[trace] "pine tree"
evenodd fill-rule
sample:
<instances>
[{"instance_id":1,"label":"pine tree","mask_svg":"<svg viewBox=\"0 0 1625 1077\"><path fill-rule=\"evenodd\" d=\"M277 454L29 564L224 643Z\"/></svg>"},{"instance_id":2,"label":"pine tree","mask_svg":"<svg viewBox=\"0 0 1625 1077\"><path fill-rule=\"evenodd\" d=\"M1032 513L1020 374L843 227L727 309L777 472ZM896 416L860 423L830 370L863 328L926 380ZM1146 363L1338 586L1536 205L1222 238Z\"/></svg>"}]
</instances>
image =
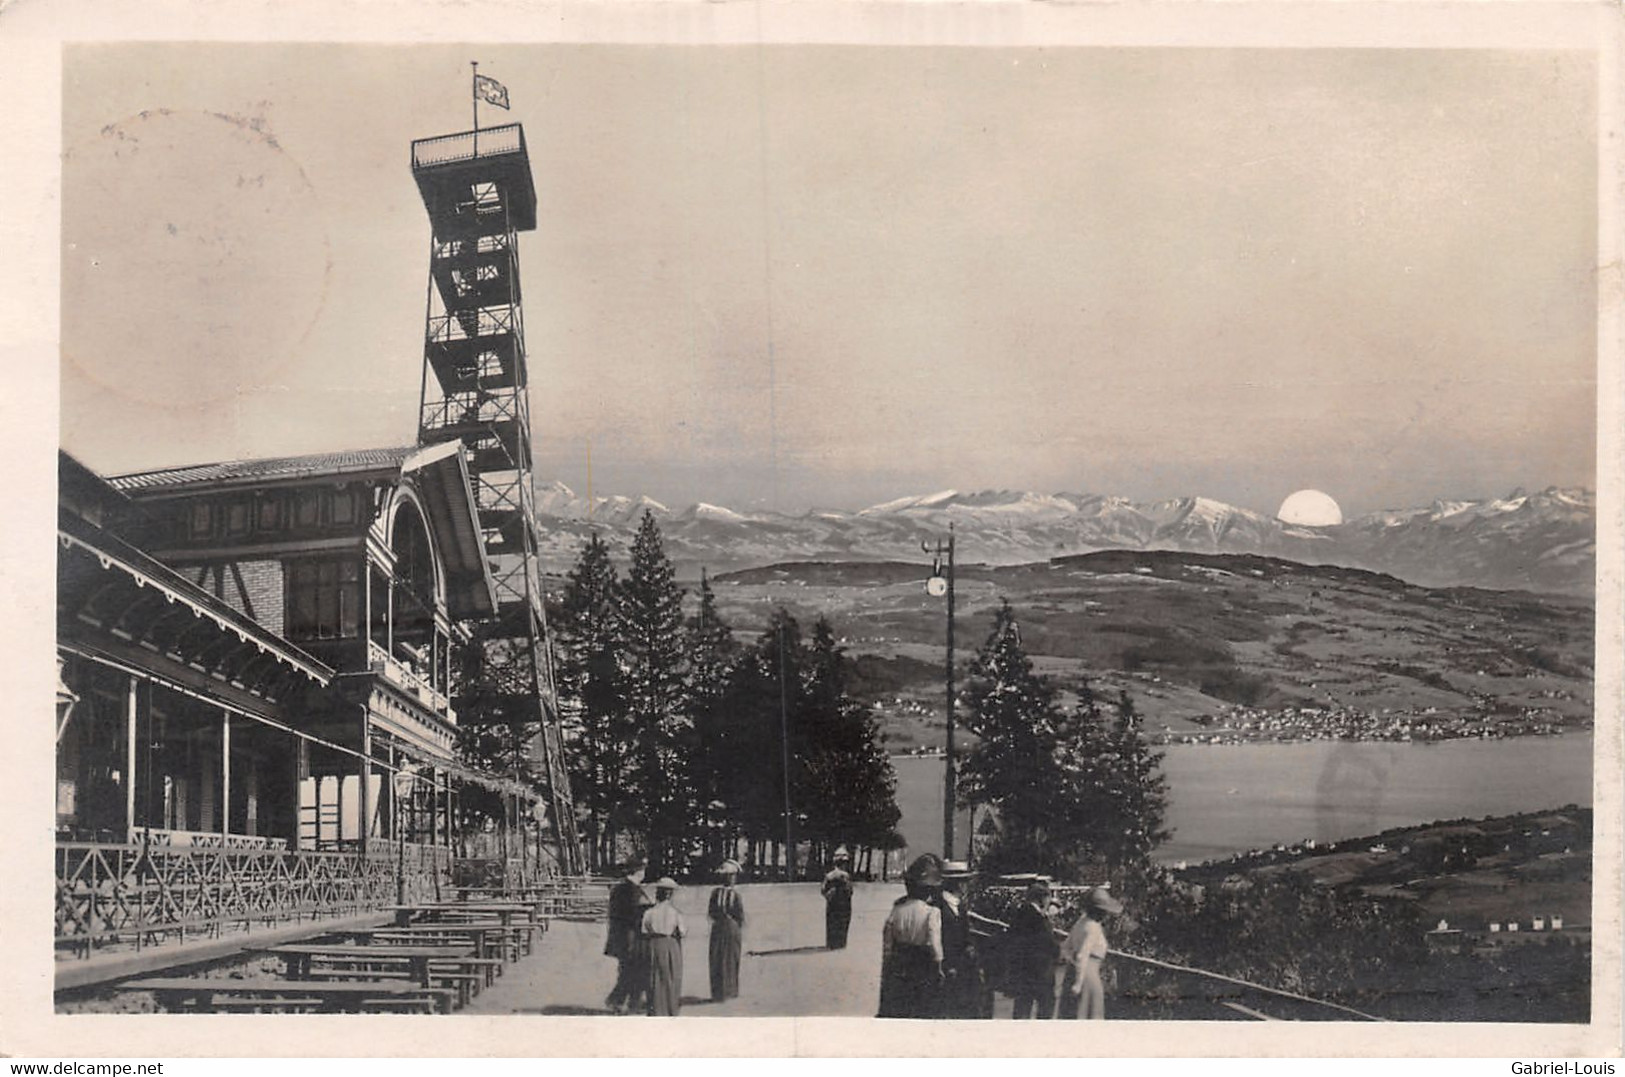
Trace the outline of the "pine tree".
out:
<instances>
[{"instance_id":1,"label":"pine tree","mask_svg":"<svg viewBox=\"0 0 1625 1077\"><path fill-rule=\"evenodd\" d=\"M618 858L615 839L637 821L627 809L626 795L632 772L635 731L626 714L615 598L619 583L607 546L595 531L583 545L558 604L549 612L556 642L557 674L561 708L571 746L572 787L576 797L589 814L595 860L602 865Z\"/></svg>"},{"instance_id":2,"label":"pine tree","mask_svg":"<svg viewBox=\"0 0 1625 1077\"><path fill-rule=\"evenodd\" d=\"M617 589L615 604L622 646L622 669L628 715L635 724L634 781L628 795L636 798L651 860L650 870L677 870L682 857L681 840L695 805L689 763L693 756L688 715L681 590L675 584L673 568L664 551L660 530L652 512L645 511L635 538L626 577Z\"/></svg>"},{"instance_id":3,"label":"pine tree","mask_svg":"<svg viewBox=\"0 0 1625 1077\"><path fill-rule=\"evenodd\" d=\"M1120 692L1114 721L1108 723L1086 678L1079 687L1077 707L1063 715L1055 704L1055 688L1035 673L1021 643L1016 617L1006 602L996 614L994 628L971 668L972 731L980 738L963 767L960 791L964 801L991 805L998 813L1001 833L983 859L991 869L1047 871L1065 878L1098 877L1113 870L1146 863L1152 850L1171 834L1165 827L1167 783L1160 773L1161 755L1147 746L1130 696Z\"/></svg>"},{"instance_id":4,"label":"pine tree","mask_svg":"<svg viewBox=\"0 0 1625 1077\"><path fill-rule=\"evenodd\" d=\"M1008 601L1002 601L988 637L973 661L968 689L971 731L979 738L960 768L959 796L966 802L990 805L999 813L1002 837L988 859L1003 858L1017 864L1048 858L1048 835L1055 817L1060 775L1055 752L1057 729L1062 719L1055 702L1055 689L1048 680L1036 674L1021 642L1019 625Z\"/></svg>"},{"instance_id":5,"label":"pine tree","mask_svg":"<svg viewBox=\"0 0 1625 1077\"><path fill-rule=\"evenodd\" d=\"M1167 806L1167 782L1161 771L1162 753L1153 750L1144 738L1140 718L1128 693L1123 690L1119 696L1115 723L1110 737L1113 772L1109 776L1109 788L1113 795L1116 823L1111 829L1114 840L1105 850L1109 862L1115 865L1143 863L1157 846L1173 835L1165 825Z\"/></svg>"},{"instance_id":6,"label":"pine tree","mask_svg":"<svg viewBox=\"0 0 1625 1077\"><path fill-rule=\"evenodd\" d=\"M731 851L730 839L735 835L725 799L729 761L729 728L725 706L729 683L740 648L729 625L719 613L710 580L702 568L697 611L686 623L685 642L689 674L688 693L689 718L694 730L694 754L691 763L698 809L693 820L699 836L706 844L708 859L720 859Z\"/></svg>"},{"instance_id":7,"label":"pine tree","mask_svg":"<svg viewBox=\"0 0 1625 1077\"><path fill-rule=\"evenodd\" d=\"M896 777L869 712L847 694L849 663L827 619L820 617L814 628L798 714L798 727L804 731L798 745L800 800L808 805L809 839L831 847L838 844L878 844L894 829L901 816L895 801Z\"/></svg>"}]
</instances>

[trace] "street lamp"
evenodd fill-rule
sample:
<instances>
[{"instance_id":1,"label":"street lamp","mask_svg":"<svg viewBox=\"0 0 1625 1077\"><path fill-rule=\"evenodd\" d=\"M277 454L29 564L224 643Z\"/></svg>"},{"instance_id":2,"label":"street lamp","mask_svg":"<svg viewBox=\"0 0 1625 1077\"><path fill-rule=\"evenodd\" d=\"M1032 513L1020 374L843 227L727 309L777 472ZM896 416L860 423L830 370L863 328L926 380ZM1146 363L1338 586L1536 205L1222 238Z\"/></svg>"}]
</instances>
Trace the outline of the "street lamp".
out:
<instances>
[{"instance_id":1,"label":"street lamp","mask_svg":"<svg viewBox=\"0 0 1625 1077\"><path fill-rule=\"evenodd\" d=\"M402 800L411 795L416 779L414 764L405 764L394 774L392 789L394 796L395 836L397 847L397 905L405 905L405 887L404 854L405 841L401 808Z\"/></svg>"},{"instance_id":2,"label":"street lamp","mask_svg":"<svg viewBox=\"0 0 1625 1077\"><path fill-rule=\"evenodd\" d=\"M922 541L922 550L933 556L931 575L926 584L927 593L934 597L946 597L946 729L943 819L943 857L952 860L954 847L956 786L955 757L954 616L954 587L955 581L954 558L955 540L952 521L946 543L939 539L933 549Z\"/></svg>"}]
</instances>

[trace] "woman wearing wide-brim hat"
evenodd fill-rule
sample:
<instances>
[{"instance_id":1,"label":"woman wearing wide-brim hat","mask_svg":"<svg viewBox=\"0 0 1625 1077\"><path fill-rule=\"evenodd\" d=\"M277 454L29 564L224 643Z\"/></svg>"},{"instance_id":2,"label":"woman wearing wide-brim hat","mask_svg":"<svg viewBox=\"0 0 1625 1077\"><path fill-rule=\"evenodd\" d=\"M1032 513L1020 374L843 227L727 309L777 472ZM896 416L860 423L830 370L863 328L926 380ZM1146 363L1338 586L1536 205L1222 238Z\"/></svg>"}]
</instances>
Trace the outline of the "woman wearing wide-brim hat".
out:
<instances>
[{"instance_id":1,"label":"woman wearing wide-brim hat","mask_svg":"<svg viewBox=\"0 0 1625 1077\"><path fill-rule=\"evenodd\" d=\"M883 929L883 955L880 998L877 1017L934 1018L943 1016L943 955L941 910L930 901L942 884L941 861L933 854L924 854L913 862L905 872L906 894L894 904Z\"/></svg>"},{"instance_id":2,"label":"woman wearing wide-brim hat","mask_svg":"<svg viewBox=\"0 0 1625 1077\"><path fill-rule=\"evenodd\" d=\"M648 1015L653 1016L676 1016L680 1013L683 976L682 940L685 933L682 915L672 901L679 885L669 877L663 877L654 884L656 904L643 915L642 934L647 941L649 952L649 992Z\"/></svg>"},{"instance_id":3,"label":"woman wearing wide-brim hat","mask_svg":"<svg viewBox=\"0 0 1625 1077\"><path fill-rule=\"evenodd\" d=\"M1104 1020L1104 989L1100 970L1109 950L1102 922L1106 917L1121 914L1124 907L1103 887L1094 887L1085 898L1081 913L1061 947L1062 962L1066 969L1060 997L1060 1018Z\"/></svg>"},{"instance_id":4,"label":"woman wearing wide-brim hat","mask_svg":"<svg viewBox=\"0 0 1625 1077\"><path fill-rule=\"evenodd\" d=\"M740 872L740 864L728 858L717 869L720 885L713 890L709 898L708 915L710 921L709 962L711 998L718 1002L739 996L739 973L742 950L742 931L745 921L743 902L734 884Z\"/></svg>"}]
</instances>

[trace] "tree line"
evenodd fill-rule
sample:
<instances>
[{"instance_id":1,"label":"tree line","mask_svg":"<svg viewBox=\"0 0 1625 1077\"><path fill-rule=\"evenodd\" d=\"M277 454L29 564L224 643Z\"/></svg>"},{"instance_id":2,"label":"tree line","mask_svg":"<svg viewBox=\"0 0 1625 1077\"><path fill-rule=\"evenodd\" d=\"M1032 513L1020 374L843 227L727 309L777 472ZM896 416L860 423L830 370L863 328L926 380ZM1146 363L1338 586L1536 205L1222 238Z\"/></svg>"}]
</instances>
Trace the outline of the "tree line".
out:
<instances>
[{"instance_id":1,"label":"tree line","mask_svg":"<svg viewBox=\"0 0 1625 1077\"><path fill-rule=\"evenodd\" d=\"M651 873L692 873L731 855L761 870L780 861L782 843L809 850L812 863L821 863L836 844L851 846L856 860L867 850L898 845L895 776L870 713L849 695L850 661L823 616L808 632L783 608L756 639L741 641L719 612L712 587L704 575L688 611L653 514L644 513L623 575L616 567L607 545L595 531L585 542L557 600L549 604L560 706L582 836L594 865L605 869L637 850L649 858Z\"/></svg>"}]
</instances>

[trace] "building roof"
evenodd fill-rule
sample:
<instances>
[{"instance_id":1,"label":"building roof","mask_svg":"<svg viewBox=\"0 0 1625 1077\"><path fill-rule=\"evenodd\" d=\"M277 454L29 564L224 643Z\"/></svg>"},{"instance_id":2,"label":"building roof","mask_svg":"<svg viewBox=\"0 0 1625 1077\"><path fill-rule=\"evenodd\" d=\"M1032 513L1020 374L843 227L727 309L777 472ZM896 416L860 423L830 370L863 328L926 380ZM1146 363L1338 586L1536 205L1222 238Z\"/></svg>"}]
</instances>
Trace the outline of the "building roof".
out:
<instances>
[{"instance_id":1,"label":"building roof","mask_svg":"<svg viewBox=\"0 0 1625 1077\"><path fill-rule=\"evenodd\" d=\"M497 612L497 599L479 519L477 502L460 441L454 439L428 446L406 446L179 466L106 478L106 485L137 501L152 501L242 489L334 479L395 481L408 474L413 475L426 495L430 526L435 530L448 576L448 608L456 619L485 618Z\"/></svg>"},{"instance_id":2,"label":"building roof","mask_svg":"<svg viewBox=\"0 0 1625 1077\"><path fill-rule=\"evenodd\" d=\"M414 446L405 446L178 466L110 477L105 481L115 489L137 497L146 491L170 491L258 484L275 481L292 481L331 476L335 477L384 472L399 472L404 462L419 450Z\"/></svg>"}]
</instances>

